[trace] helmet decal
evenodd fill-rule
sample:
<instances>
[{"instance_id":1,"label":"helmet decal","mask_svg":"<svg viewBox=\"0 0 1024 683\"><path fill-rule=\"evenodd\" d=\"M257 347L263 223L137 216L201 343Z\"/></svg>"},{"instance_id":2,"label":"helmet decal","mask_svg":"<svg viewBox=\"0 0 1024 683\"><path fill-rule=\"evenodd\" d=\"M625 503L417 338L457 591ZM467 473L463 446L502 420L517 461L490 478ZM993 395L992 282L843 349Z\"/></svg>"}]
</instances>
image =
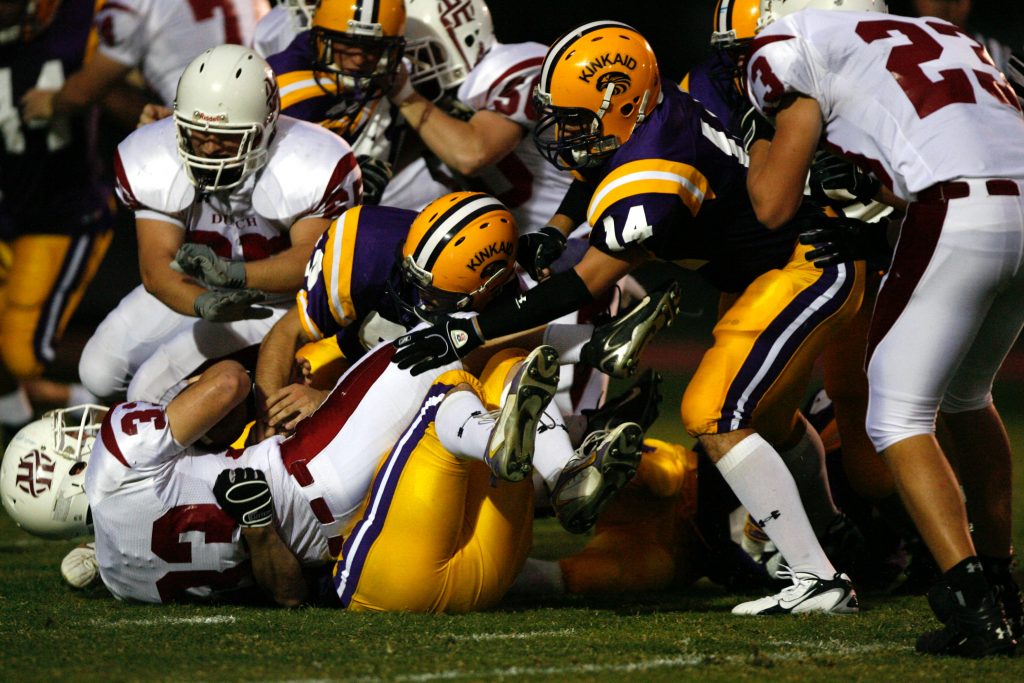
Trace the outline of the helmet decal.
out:
<instances>
[{"instance_id":1,"label":"helmet decal","mask_svg":"<svg viewBox=\"0 0 1024 683\"><path fill-rule=\"evenodd\" d=\"M55 466L55 461L51 458L38 450L33 450L21 458L18 464L16 479L16 485L24 492L35 498L48 491L52 483Z\"/></svg>"}]
</instances>

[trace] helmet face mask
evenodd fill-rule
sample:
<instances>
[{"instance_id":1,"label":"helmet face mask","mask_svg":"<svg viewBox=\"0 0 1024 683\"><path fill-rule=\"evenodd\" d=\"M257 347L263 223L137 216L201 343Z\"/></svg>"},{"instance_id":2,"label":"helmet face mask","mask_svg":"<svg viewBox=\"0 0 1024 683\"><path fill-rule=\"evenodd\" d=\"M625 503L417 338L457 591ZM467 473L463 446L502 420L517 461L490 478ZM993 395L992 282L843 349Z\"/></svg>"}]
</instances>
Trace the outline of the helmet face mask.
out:
<instances>
[{"instance_id":1,"label":"helmet face mask","mask_svg":"<svg viewBox=\"0 0 1024 683\"><path fill-rule=\"evenodd\" d=\"M442 3L437 0L406 0L408 19L406 30L406 55L411 61L411 82L421 94L435 101L464 82L473 68L478 64L495 43L493 24L488 6L483 0L448 0Z\"/></svg>"},{"instance_id":2,"label":"helmet face mask","mask_svg":"<svg viewBox=\"0 0 1024 683\"><path fill-rule=\"evenodd\" d=\"M179 81L174 113L179 153L190 181L202 191L213 192L232 190L265 165L269 157L269 150L280 108L280 101L276 81L269 65L253 51L237 45L224 45L205 51L186 67Z\"/></svg>"},{"instance_id":3,"label":"helmet face mask","mask_svg":"<svg viewBox=\"0 0 1024 683\"><path fill-rule=\"evenodd\" d=\"M91 516L84 488L85 472L94 442L107 408L95 405L84 405L49 412L19 431L8 446L0 471L0 497L4 507L20 528L32 534L47 538L71 538L91 532Z\"/></svg>"},{"instance_id":4,"label":"helmet face mask","mask_svg":"<svg viewBox=\"0 0 1024 683\"><path fill-rule=\"evenodd\" d=\"M284 5L291 16L295 27L299 31L305 30L310 27L314 13L320 0L285 0Z\"/></svg>"},{"instance_id":5,"label":"helmet face mask","mask_svg":"<svg viewBox=\"0 0 1024 683\"><path fill-rule=\"evenodd\" d=\"M534 140L541 154L551 163L564 170L578 170L600 165L632 136L635 129L650 115L661 99L661 83L656 57L645 39L634 29L618 22L598 21L582 25L556 40L545 57L533 98L540 117L534 131Z\"/></svg>"},{"instance_id":6,"label":"helmet face mask","mask_svg":"<svg viewBox=\"0 0 1024 683\"><path fill-rule=\"evenodd\" d=\"M314 69L317 80L327 93L360 105L386 94L392 89L405 49L405 9L402 0L353 0L353 2L335 2L320 5L313 16L311 34L314 50ZM324 83L333 84L333 92L326 90Z\"/></svg>"},{"instance_id":7,"label":"helmet face mask","mask_svg":"<svg viewBox=\"0 0 1024 683\"><path fill-rule=\"evenodd\" d=\"M443 196L425 207L414 221L396 264L398 283L392 289L401 300L401 307L422 320L431 320L438 315L460 311L477 310L487 302L513 277L518 231L515 219L503 204L489 195L475 192L458 192Z\"/></svg>"}]
</instances>

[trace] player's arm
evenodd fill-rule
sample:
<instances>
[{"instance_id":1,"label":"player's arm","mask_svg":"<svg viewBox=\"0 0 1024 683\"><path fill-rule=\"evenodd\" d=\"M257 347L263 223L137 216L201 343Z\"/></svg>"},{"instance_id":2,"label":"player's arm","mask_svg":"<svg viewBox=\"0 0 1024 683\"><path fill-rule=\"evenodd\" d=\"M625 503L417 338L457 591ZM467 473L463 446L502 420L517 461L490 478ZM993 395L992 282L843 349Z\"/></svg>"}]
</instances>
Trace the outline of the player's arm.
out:
<instances>
[{"instance_id":1,"label":"player's arm","mask_svg":"<svg viewBox=\"0 0 1024 683\"><path fill-rule=\"evenodd\" d=\"M47 120L57 115L68 115L78 113L101 100L110 88L124 78L131 68L105 55L97 50L81 69L70 76L59 90L31 89L21 99L24 120Z\"/></svg>"},{"instance_id":2,"label":"player's arm","mask_svg":"<svg viewBox=\"0 0 1024 683\"><path fill-rule=\"evenodd\" d=\"M324 394L310 387L290 383L295 354L302 344L312 341L302 325L297 307L292 307L271 329L261 344L259 351L255 376L255 388L258 414L257 437L261 440L273 435L282 429L289 429L293 427L292 423L302 419L318 407Z\"/></svg>"},{"instance_id":3,"label":"player's arm","mask_svg":"<svg viewBox=\"0 0 1024 683\"><path fill-rule=\"evenodd\" d=\"M225 417L248 396L251 389L251 381L244 367L236 361L221 361L211 366L171 401L166 408L166 414L171 433L177 443L187 447L204 435Z\"/></svg>"},{"instance_id":4,"label":"player's arm","mask_svg":"<svg viewBox=\"0 0 1024 683\"><path fill-rule=\"evenodd\" d=\"M305 267L321 234L328 228L331 222L329 218L316 216L303 218L295 222L289 231L291 247L268 258L245 263L246 283L247 288L270 292L293 292L303 287Z\"/></svg>"},{"instance_id":5,"label":"player's arm","mask_svg":"<svg viewBox=\"0 0 1024 683\"><path fill-rule=\"evenodd\" d=\"M136 224L140 271L143 284L146 290L173 310L184 315L195 316L194 301L208 290L198 285L191 277L172 269L170 265L175 259L179 248L184 242L184 231L180 226L153 218L136 217Z\"/></svg>"},{"instance_id":6,"label":"player's arm","mask_svg":"<svg viewBox=\"0 0 1024 683\"><path fill-rule=\"evenodd\" d=\"M747 179L747 189L758 220L768 228L779 228L794 217L801 203L808 173L822 132L822 112L816 100L805 96L790 96L776 111L774 136L770 143L753 145L750 149L750 164Z\"/></svg>"},{"instance_id":7,"label":"player's arm","mask_svg":"<svg viewBox=\"0 0 1024 683\"><path fill-rule=\"evenodd\" d=\"M262 527L242 527L242 535L248 545L254 581L262 588L268 592L278 605L285 607L297 607L303 603L307 594L307 587L300 562L280 537L274 524Z\"/></svg>"},{"instance_id":8,"label":"player's arm","mask_svg":"<svg viewBox=\"0 0 1024 683\"><path fill-rule=\"evenodd\" d=\"M525 131L522 127L502 114L486 110L477 111L468 121L453 117L419 94L415 93L399 105L399 110L428 147L449 167L463 175L472 175L482 169L499 161L513 151L523 138Z\"/></svg>"},{"instance_id":9,"label":"player's arm","mask_svg":"<svg viewBox=\"0 0 1024 683\"><path fill-rule=\"evenodd\" d=\"M535 280L539 281L551 275L550 266L564 251L568 236L572 231L586 220L587 209L595 186L575 178L563 197L556 212L540 230L521 235L517 251L517 261Z\"/></svg>"}]
</instances>

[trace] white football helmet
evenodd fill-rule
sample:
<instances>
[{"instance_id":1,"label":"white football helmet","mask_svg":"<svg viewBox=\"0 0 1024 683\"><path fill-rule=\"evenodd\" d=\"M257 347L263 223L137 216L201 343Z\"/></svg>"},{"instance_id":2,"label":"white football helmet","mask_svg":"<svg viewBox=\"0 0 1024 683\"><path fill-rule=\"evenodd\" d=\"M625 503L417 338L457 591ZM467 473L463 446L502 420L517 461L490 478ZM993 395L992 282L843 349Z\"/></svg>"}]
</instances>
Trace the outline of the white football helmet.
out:
<instances>
[{"instance_id":1,"label":"white football helmet","mask_svg":"<svg viewBox=\"0 0 1024 683\"><path fill-rule=\"evenodd\" d=\"M406 34L406 56L411 62L411 83L426 96L437 99L445 92L460 85L495 43L493 24L488 6L483 0L406 0L407 15Z\"/></svg>"},{"instance_id":2,"label":"white football helmet","mask_svg":"<svg viewBox=\"0 0 1024 683\"><path fill-rule=\"evenodd\" d=\"M203 191L229 190L241 184L248 176L262 168L266 163L280 108L279 93L275 77L269 65L257 53L243 46L227 44L204 51L188 65L179 80L174 108L179 155L183 160L189 180ZM193 147L193 135L214 135L238 144L237 150L221 156L206 156Z\"/></svg>"},{"instance_id":3,"label":"white football helmet","mask_svg":"<svg viewBox=\"0 0 1024 683\"><path fill-rule=\"evenodd\" d=\"M96 405L82 405L69 408L50 411L18 432L7 447L0 470L0 498L5 509L19 527L34 535L54 539L65 539L91 533L92 527L88 499L84 491L85 469L107 408Z\"/></svg>"},{"instance_id":4,"label":"white football helmet","mask_svg":"<svg viewBox=\"0 0 1024 683\"><path fill-rule=\"evenodd\" d=\"M320 0L284 0L284 6L289 12L296 27L300 31L306 30L311 26L314 13Z\"/></svg>"},{"instance_id":5,"label":"white football helmet","mask_svg":"<svg viewBox=\"0 0 1024 683\"><path fill-rule=\"evenodd\" d=\"M885 0L761 0L761 16L759 22L759 28L766 26L778 19L804 9L842 10L843 11L870 11L888 13L888 7Z\"/></svg>"}]
</instances>

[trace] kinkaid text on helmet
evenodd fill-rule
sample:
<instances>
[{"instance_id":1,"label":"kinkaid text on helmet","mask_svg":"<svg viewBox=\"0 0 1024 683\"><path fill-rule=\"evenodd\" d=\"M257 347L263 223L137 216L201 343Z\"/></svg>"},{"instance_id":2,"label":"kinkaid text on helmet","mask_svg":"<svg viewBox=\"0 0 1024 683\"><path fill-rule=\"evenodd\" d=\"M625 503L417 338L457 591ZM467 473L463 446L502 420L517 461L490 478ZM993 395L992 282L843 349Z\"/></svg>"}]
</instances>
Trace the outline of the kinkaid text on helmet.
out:
<instances>
[{"instance_id":1,"label":"kinkaid text on helmet","mask_svg":"<svg viewBox=\"0 0 1024 683\"><path fill-rule=\"evenodd\" d=\"M590 84L590 79L599 71L605 68L615 65L620 65L632 71L636 68L637 63L636 59L628 55L624 55L620 53L615 53L613 57L610 53L605 53L590 62L584 66L579 75L579 79L586 83Z\"/></svg>"}]
</instances>

